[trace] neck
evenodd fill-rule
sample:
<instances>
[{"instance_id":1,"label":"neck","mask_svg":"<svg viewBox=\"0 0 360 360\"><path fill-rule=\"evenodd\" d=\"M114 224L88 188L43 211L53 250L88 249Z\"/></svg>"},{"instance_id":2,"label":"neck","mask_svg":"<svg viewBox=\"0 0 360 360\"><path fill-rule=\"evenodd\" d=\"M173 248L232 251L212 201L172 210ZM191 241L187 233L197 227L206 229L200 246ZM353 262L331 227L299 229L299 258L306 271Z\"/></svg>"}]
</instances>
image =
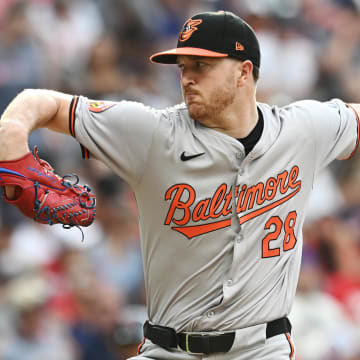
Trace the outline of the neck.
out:
<instances>
[{"instance_id":1,"label":"neck","mask_svg":"<svg viewBox=\"0 0 360 360\"><path fill-rule=\"evenodd\" d=\"M226 134L235 138L243 138L250 134L256 125L258 120L258 113L257 109L255 96L251 96L240 101L239 100L235 101L233 105L229 107L221 114L208 125L206 126L213 128L213 129Z\"/></svg>"}]
</instances>

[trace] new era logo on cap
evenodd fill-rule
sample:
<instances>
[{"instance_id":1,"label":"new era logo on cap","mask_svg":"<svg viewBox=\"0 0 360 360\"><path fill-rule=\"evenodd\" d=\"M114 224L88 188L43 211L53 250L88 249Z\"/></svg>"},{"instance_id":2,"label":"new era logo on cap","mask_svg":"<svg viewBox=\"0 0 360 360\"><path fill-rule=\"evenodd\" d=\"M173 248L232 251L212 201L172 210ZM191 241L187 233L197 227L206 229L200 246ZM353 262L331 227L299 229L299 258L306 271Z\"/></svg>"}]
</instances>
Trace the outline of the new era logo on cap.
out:
<instances>
[{"instance_id":1,"label":"new era logo on cap","mask_svg":"<svg viewBox=\"0 0 360 360\"><path fill-rule=\"evenodd\" d=\"M236 41L235 45L235 49L238 51L242 51L246 49L244 47L240 42Z\"/></svg>"},{"instance_id":2,"label":"new era logo on cap","mask_svg":"<svg viewBox=\"0 0 360 360\"><path fill-rule=\"evenodd\" d=\"M218 12L207 12L198 14L187 20L179 36L177 47L173 49L155 54L150 58L152 62L171 64L175 64L177 60L177 55L188 55L212 57L232 57L241 60L251 60L255 66L260 67L260 47L256 35L250 26L241 18L230 12L224 11Z\"/></svg>"}]
</instances>

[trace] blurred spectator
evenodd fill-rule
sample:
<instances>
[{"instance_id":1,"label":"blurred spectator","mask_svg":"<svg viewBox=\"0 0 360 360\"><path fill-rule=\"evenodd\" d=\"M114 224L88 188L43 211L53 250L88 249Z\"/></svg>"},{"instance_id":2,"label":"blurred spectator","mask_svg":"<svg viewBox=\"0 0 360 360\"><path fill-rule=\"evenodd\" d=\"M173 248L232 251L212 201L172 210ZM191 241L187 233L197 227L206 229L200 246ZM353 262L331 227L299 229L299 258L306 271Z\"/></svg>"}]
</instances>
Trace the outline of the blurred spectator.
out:
<instances>
[{"instance_id":1,"label":"blurred spectator","mask_svg":"<svg viewBox=\"0 0 360 360\"><path fill-rule=\"evenodd\" d=\"M328 216L336 216L342 209L346 208L346 205L343 192L334 175L330 168L324 168L318 176L314 182L313 191L312 195L310 199L307 213L306 222L309 223Z\"/></svg>"},{"instance_id":2,"label":"blurred spectator","mask_svg":"<svg viewBox=\"0 0 360 360\"><path fill-rule=\"evenodd\" d=\"M316 50L313 43L299 32L296 27L292 27L292 22L278 19L267 18L263 19L259 18L257 21L259 41L261 45L262 56L261 73L258 92L260 98L268 102L282 105L311 95L312 90L318 79L318 67Z\"/></svg>"},{"instance_id":3,"label":"blurred spectator","mask_svg":"<svg viewBox=\"0 0 360 360\"><path fill-rule=\"evenodd\" d=\"M14 307L15 317L14 333L7 345L1 357L4 360L38 360L43 359L68 360L74 357L74 351L69 333L62 323L49 312L46 304L50 295L48 286L45 280L40 273L35 272L20 276L14 279L9 283L8 294L10 304Z\"/></svg>"},{"instance_id":4,"label":"blurred spectator","mask_svg":"<svg viewBox=\"0 0 360 360\"><path fill-rule=\"evenodd\" d=\"M48 283L51 289L51 296L48 303L49 306L54 312L60 318L69 325L73 323L77 319L78 313L75 297L77 290L88 286L89 283L93 282L96 277L95 272L96 270L87 257L84 251L69 247L64 247L61 253L52 263L47 265L44 269ZM101 294L96 295L101 296Z\"/></svg>"},{"instance_id":5,"label":"blurred spectator","mask_svg":"<svg viewBox=\"0 0 360 360\"><path fill-rule=\"evenodd\" d=\"M29 87L38 87L42 85L42 79L46 74L43 73L44 61L42 54L42 50L32 34L32 30L27 20L26 13L27 3L24 1L13 2L13 5L7 8L6 14L3 18L0 24L0 112L3 112L11 99L19 92L23 89Z\"/></svg>"},{"instance_id":6,"label":"blurred spectator","mask_svg":"<svg viewBox=\"0 0 360 360\"><path fill-rule=\"evenodd\" d=\"M37 267L41 267L52 261L57 256L59 249L59 243L53 240L49 242L51 231L50 229L30 220L26 220L19 224L12 232L10 236L8 246L2 249L1 255L1 259L3 270L9 275L17 274L24 271L31 270Z\"/></svg>"},{"instance_id":7,"label":"blurred spectator","mask_svg":"<svg viewBox=\"0 0 360 360\"><path fill-rule=\"evenodd\" d=\"M360 328L360 264L359 260L360 254L360 248L358 239L356 233L350 225L339 219L331 218L318 223L323 248L327 250L330 257L327 258L328 273L324 283L325 292L326 291L343 304L344 308Z\"/></svg>"},{"instance_id":8,"label":"blurred spectator","mask_svg":"<svg viewBox=\"0 0 360 360\"><path fill-rule=\"evenodd\" d=\"M46 58L46 86L58 89L63 89L69 91L77 91L69 86L77 79L77 73L81 72L88 59L90 49L93 45L103 33L103 21L95 1L89 0L52 0L51 2L47 1L31 1L28 11L28 15L36 38L42 43L43 47L42 55Z\"/></svg>"},{"instance_id":9,"label":"blurred spectator","mask_svg":"<svg viewBox=\"0 0 360 360\"><path fill-rule=\"evenodd\" d=\"M354 12L354 8L344 7L338 7L329 26L330 35L322 51L319 63L321 67L321 77L319 83L321 91L319 95L324 99L329 98L336 97L348 99L347 101L358 102L360 98L359 74L360 56L360 28L359 13Z\"/></svg>"},{"instance_id":10,"label":"blurred spectator","mask_svg":"<svg viewBox=\"0 0 360 360\"><path fill-rule=\"evenodd\" d=\"M137 305L129 305L124 307L122 311L122 315L120 321L117 326L115 333L115 340L119 348L121 353L124 357L126 359L135 355L137 352L139 344L143 341L143 325L147 318L146 310L145 306Z\"/></svg>"},{"instance_id":11,"label":"blurred spectator","mask_svg":"<svg viewBox=\"0 0 360 360\"><path fill-rule=\"evenodd\" d=\"M302 360L334 360L357 359L360 354L360 348L359 344L360 336L360 332L352 322L338 302L332 297L321 290L321 286L325 274L322 268L316 251L310 248L305 246L303 252L302 269L299 280L297 294L291 314L290 318L293 325L293 335L297 350L297 357Z\"/></svg>"},{"instance_id":12,"label":"blurred spectator","mask_svg":"<svg viewBox=\"0 0 360 360\"><path fill-rule=\"evenodd\" d=\"M136 212L135 214L133 200L129 187L118 177L114 175L105 175L98 180L97 186L99 197L97 208L97 220L101 222L104 232L102 241L89 250L90 257L96 268L98 269L97 274L105 283L108 283L122 291L127 301L133 302L142 301L142 292L138 290L143 288L143 276L138 229Z\"/></svg>"},{"instance_id":13,"label":"blurred spectator","mask_svg":"<svg viewBox=\"0 0 360 360\"><path fill-rule=\"evenodd\" d=\"M90 283L86 287L77 289L76 295L76 299L79 317L77 321L72 325L72 334L77 344L79 355L79 360L110 360L123 359L116 342L115 337L116 328L121 314L122 301L118 293L111 288L103 285L96 281Z\"/></svg>"},{"instance_id":14,"label":"blurred spectator","mask_svg":"<svg viewBox=\"0 0 360 360\"><path fill-rule=\"evenodd\" d=\"M101 37L90 49L89 52L88 65L83 75L84 77L81 92L94 99L118 98L119 94L124 93L129 88L131 79L119 66L121 51L120 45L115 38L109 35Z\"/></svg>"}]
</instances>

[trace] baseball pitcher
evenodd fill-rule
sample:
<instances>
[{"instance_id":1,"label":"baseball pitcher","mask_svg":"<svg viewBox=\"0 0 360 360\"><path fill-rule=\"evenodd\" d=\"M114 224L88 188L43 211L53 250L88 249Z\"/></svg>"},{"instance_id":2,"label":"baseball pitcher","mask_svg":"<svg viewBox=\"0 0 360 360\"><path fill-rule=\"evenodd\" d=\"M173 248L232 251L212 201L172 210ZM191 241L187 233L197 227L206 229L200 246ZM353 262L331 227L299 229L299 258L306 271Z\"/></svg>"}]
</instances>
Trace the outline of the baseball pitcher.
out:
<instances>
[{"instance_id":1,"label":"baseball pitcher","mask_svg":"<svg viewBox=\"0 0 360 360\"><path fill-rule=\"evenodd\" d=\"M195 15L186 22L180 34L176 48L153 55L150 61L179 66L184 103L161 110L155 110L140 103L126 101L114 102L98 101L48 90L25 90L12 101L2 116L0 131L0 185L4 187L4 199L20 208L25 215L50 224L58 222L68 226L89 225L94 217L95 198L88 187L81 187L68 179L57 176L52 168L30 152L27 143L29 134L36 128L44 127L74 136L81 145L84 158L97 158L129 183L135 194L138 207L147 300L148 321L144 324L144 339L134 360L156 359L283 360L296 358L288 316L294 298L299 274L302 248L302 230L308 201L316 175L334 159L347 159L355 153L359 142L359 104L347 104L337 99L326 102L306 100L279 107L257 102L255 97L260 65L260 48L255 34L248 24L231 12L208 12Z\"/></svg>"}]
</instances>

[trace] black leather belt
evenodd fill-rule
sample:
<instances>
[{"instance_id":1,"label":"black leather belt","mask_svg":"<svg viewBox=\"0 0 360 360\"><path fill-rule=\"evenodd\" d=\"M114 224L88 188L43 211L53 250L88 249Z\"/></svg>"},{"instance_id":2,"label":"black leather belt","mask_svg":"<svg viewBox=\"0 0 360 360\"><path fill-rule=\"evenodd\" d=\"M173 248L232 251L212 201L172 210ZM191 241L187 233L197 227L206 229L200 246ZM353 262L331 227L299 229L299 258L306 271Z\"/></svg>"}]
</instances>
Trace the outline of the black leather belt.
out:
<instances>
[{"instance_id":1,"label":"black leather belt","mask_svg":"<svg viewBox=\"0 0 360 360\"><path fill-rule=\"evenodd\" d=\"M228 352L232 347L235 337L235 332L229 332L177 333L173 328L150 324L147 320L144 325L143 329L145 338L149 339L155 344L167 349L180 347L183 350L191 354L208 354L220 352ZM289 320L285 317L267 323L266 332L266 339L283 333L291 333L291 325Z\"/></svg>"}]
</instances>

